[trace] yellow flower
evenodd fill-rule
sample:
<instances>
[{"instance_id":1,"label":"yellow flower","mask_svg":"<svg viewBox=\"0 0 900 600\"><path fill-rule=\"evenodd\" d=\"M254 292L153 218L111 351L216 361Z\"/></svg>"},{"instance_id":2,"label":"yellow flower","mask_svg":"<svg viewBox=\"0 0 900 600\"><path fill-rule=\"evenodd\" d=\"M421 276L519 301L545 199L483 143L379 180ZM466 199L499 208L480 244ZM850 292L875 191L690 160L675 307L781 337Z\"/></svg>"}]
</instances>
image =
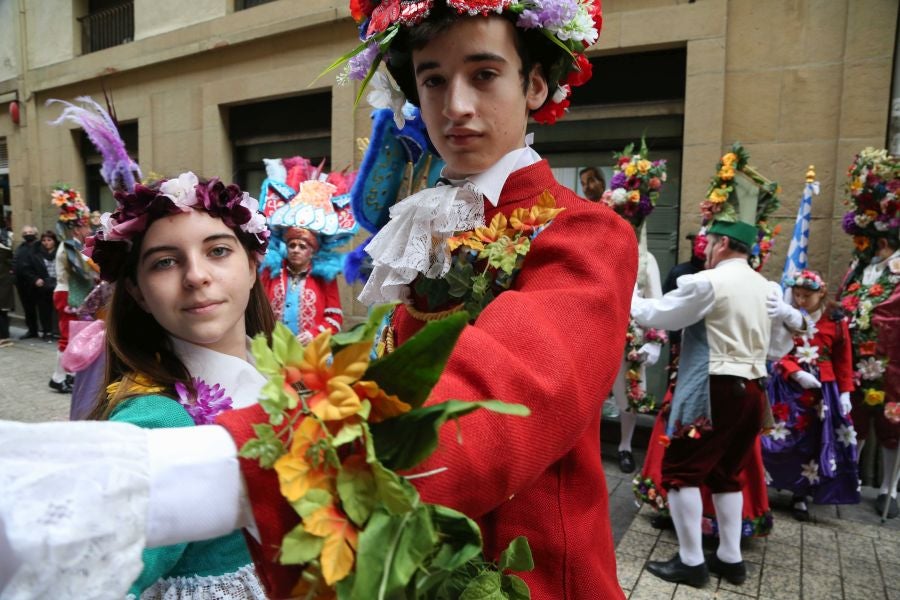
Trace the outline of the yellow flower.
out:
<instances>
[{"instance_id":1,"label":"yellow flower","mask_svg":"<svg viewBox=\"0 0 900 600\"><path fill-rule=\"evenodd\" d=\"M853 236L853 242L856 250L861 252L865 250L869 247L870 243L868 237L864 236Z\"/></svg>"},{"instance_id":2,"label":"yellow flower","mask_svg":"<svg viewBox=\"0 0 900 600\"><path fill-rule=\"evenodd\" d=\"M346 577L353 567L359 532L347 516L337 507L330 505L317 510L304 519L303 524L304 528L308 533L325 539L320 556L321 571L327 585L332 585Z\"/></svg>"},{"instance_id":3,"label":"yellow flower","mask_svg":"<svg viewBox=\"0 0 900 600\"><path fill-rule=\"evenodd\" d=\"M709 201L715 204L719 204L727 201L729 195L727 189L719 188L714 188L710 193L708 197Z\"/></svg>"},{"instance_id":4,"label":"yellow flower","mask_svg":"<svg viewBox=\"0 0 900 600\"><path fill-rule=\"evenodd\" d=\"M474 231L468 231L459 234L448 239L448 247L451 252L455 251L459 246L466 246L475 250L480 251L484 249L484 245L481 241L474 237Z\"/></svg>"},{"instance_id":5,"label":"yellow flower","mask_svg":"<svg viewBox=\"0 0 900 600\"><path fill-rule=\"evenodd\" d=\"M517 208L512 212L508 223L513 230L529 233L535 229L545 224L555 217L565 209L556 207L555 198L546 189L541 195L537 203L529 209L523 208Z\"/></svg>"},{"instance_id":6,"label":"yellow flower","mask_svg":"<svg viewBox=\"0 0 900 600\"><path fill-rule=\"evenodd\" d=\"M626 176L631 177L636 173L637 169L637 167L632 163L630 163L625 167L624 172Z\"/></svg>"},{"instance_id":7,"label":"yellow flower","mask_svg":"<svg viewBox=\"0 0 900 600\"><path fill-rule=\"evenodd\" d=\"M652 166L652 164L649 160L643 159L638 161L637 168L639 172L643 174L647 173Z\"/></svg>"},{"instance_id":8,"label":"yellow flower","mask_svg":"<svg viewBox=\"0 0 900 600\"><path fill-rule=\"evenodd\" d=\"M492 219L488 226L476 228L473 234L475 239L485 243L491 243L496 241L507 234L507 217L501 213L497 213Z\"/></svg>"},{"instance_id":9,"label":"yellow flower","mask_svg":"<svg viewBox=\"0 0 900 600\"><path fill-rule=\"evenodd\" d=\"M718 173L718 177L723 180L728 181L733 180L735 173L733 166L723 166Z\"/></svg>"},{"instance_id":10,"label":"yellow flower","mask_svg":"<svg viewBox=\"0 0 900 600\"><path fill-rule=\"evenodd\" d=\"M735 153L729 152L722 157L722 162L724 166L731 166L737 161L737 157Z\"/></svg>"},{"instance_id":11,"label":"yellow flower","mask_svg":"<svg viewBox=\"0 0 900 600\"><path fill-rule=\"evenodd\" d=\"M333 357L330 348L330 332L325 331L314 339L304 350L303 358L297 369L300 373L300 378L306 389L313 393L305 400L311 411L321 419L327 421L344 419L357 413L361 408L361 400L351 386L363 375L369 363L369 354L371 345L368 341L351 345L344 348Z\"/></svg>"},{"instance_id":12,"label":"yellow flower","mask_svg":"<svg viewBox=\"0 0 900 600\"><path fill-rule=\"evenodd\" d=\"M885 396L885 392L869 388L865 390L864 402L871 406L876 406L880 405L884 403Z\"/></svg>"},{"instance_id":13,"label":"yellow flower","mask_svg":"<svg viewBox=\"0 0 900 600\"><path fill-rule=\"evenodd\" d=\"M310 463L308 454L311 446L326 436L319 423L313 417L305 417L295 432L289 452L281 456L274 464L274 468L278 476L281 494L290 502L300 500L311 488L330 489L331 477L326 470L324 459L317 467Z\"/></svg>"},{"instance_id":14,"label":"yellow flower","mask_svg":"<svg viewBox=\"0 0 900 600\"><path fill-rule=\"evenodd\" d=\"M863 180L859 177L855 177L850 184L850 189L851 193L855 193L862 189L863 185Z\"/></svg>"},{"instance_id":15,"label":"yellow flower","mask_svg":"<svg viewBox=\"0 0 900 600\"><path fill-rule=\"evenodd\" d=\"M627 193L627 200L630 202L634 203L638 203L640 200L640 192L636 190L633 190Z\"/></svg>"}]
</instances>

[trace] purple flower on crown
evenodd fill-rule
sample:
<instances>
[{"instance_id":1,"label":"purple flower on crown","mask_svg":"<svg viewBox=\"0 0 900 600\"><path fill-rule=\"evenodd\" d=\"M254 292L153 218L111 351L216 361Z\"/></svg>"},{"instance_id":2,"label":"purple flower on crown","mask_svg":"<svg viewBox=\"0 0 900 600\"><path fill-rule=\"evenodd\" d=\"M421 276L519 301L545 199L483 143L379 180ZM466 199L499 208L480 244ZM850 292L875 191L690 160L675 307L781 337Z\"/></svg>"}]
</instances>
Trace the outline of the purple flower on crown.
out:
<instances>
[{"instance_id":1,"label":"purple flower on crown","mask_svg":"<svg viewBox=\"0 0 900 600\"><path fill-rule=\"evenodd\" d=\"M346 75L350 80L361 81L365 80L379 52L379 47L377 43L372 42L361 52L348 60Z\"/></svg>"},{"instance_id":2,"label":"purple flower on crown","mask_svg":"<svg viewBox=\"0 0 900 600\"><path fill-rule=\"evenodd\" d=\"M539 28L548 28L552 30L562 29L574 20L577 12L577 4L571 0L533 0L533 7L523 11L517 22L518 26L526 29Z\"/></svg>"},{"instance_id":3,"label":"purple flower on crown","mask_svg":"<svg viewBox=\"0 0 900 600\"><path fill-rule=\"evenodd\" d=\"M842 227L845 233L852 235L859 235L861 232L854 219L855 219L856 212L852 210L845 213L845 214L842 220Z\"/></svg>"},{"instance_id":4,"label":"purple flower on crown","mask_svg":"<svg viewBox=\"0 0 900 600\"><path fill-rule=\"evenodd\" d=\"M627 180L627 176L622 171L616 171L613 175L610 181L610 185L611 189L624 188Z\"/></svg>"},{"instance_id":5,"label":"purple flower on crown","mask_svg":"<svg viewBox=\"0 0 900 600\"><path fill-rule=\"evenodd\" d=\"M214 424L216 416L232 407L232 398L225 395L225 389L218 384L211 386L201 379L194 377L192 383L197 395L192 396L186 385L180 382L175 382L175 389L178 396L178 402L183 406L194 421L196 425Z\"/></svg>"}]
</instances>

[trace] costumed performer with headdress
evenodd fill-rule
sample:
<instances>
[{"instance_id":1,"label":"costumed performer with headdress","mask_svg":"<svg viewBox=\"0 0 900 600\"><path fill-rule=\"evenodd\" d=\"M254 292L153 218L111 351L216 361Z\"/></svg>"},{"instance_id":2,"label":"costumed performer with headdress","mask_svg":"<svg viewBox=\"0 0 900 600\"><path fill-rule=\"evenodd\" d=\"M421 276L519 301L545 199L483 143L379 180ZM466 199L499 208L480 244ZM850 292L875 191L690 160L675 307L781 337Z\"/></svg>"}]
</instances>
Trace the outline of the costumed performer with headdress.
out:
<instances>
[{"instance_id":1,"label":"costumed performer with headdress","mask_svg":"<svg viewBox=\"0 0 900 600\"><path fill-rule=\"evenodd\" d=\"M55 261L57 281L53 294L53 302L57 312L60 336L58 342L57 362L48 385L57 391L72 392L72 376L63 369L61 359L69 341L69 324L74 318L78 308L92 290L99 278L95 266L82 254L85 239L90 233L89 217L90 211L77 191L67 186L58 186L52 193L52 202L58 209L57 233L62 241L57 250Z\"/></svg>"},{"instance_id":2,"label":"costumed performer with headdress","mask_svg":"<svg viewBox=\"0 0 900 600\"><path fill-rule=\"evenodd\" d=\"M679 551L668 561L649 561L646 570L668 581L697 586L705 584L711 571L738 585L746 580L746 568L740 552L743 499L739 476L752 456L766 418L765 380L767 359L779 359L792 348L791 331L804 327L802 315L783 301L780 287L755 272L751 265L762 264L765 256L752 257L765 243L772 246L767 217L777 206L777 186L748 166L746 152L737 143L721 160L702 209L707 226L706 270L679 279L677 289L656 300L633 297L631 314L640 325L668 329L683 329L679 371L666 429L669 443L662 462L662 480L679 543ZM709 486L718 521L719 541L716 553L705 558L702 549L702 503L700 486Z\"/></svg>"},{"instance_id":3,"label":"costumed performer with headdress","mask_svg":"<svg viewBox=\"0 0 900 600\"><path fill-rule=\"evenodd\" d=\"M807 315L809 328L797 336L792 351L773 366L768 391L774 422L772 430L762 437L763 455L770 487L792 491L792 513L800 521L809 521L807 498L818 504L856 504L860 500L854 423L850 419L850 393L854 390L851 340L846 317L836 303L827 301L827 287L819 272L805 269L786 278L785 285L791 289L792 303Z\"/></svg>"},{"instance_id":4,"label":"costumed performer with headdress","mask_svg":"<svg viewBox=\"0 0 900 600\"><path fill-rule=\"evenodd\" d=\"M495 561L513 539L526 534L533 551L535 569L521 576L536 598L585 597L624 598L617 580L605 482L600 456L600 407L620 366L637 266L637 244L632 228L607 207L582 199L556 181L549 166L526 142L529 115L549 123L564 115L571 87L588 81L590 65L583 51L596 40L601 22L599 1L561 0L549 6L528 1L436 0L399 5L395 1L354 6L365 41L353 64L364 79L383 57L401 89L419 107L431 141L447 164L442 175L449 184L426 189L392 207L391 220L368 246L374 268L362 295L366 302L405 300L394 312L389 333L399 355L414 332L464 305L470 317L426 401L425 408L438 412L453 399L505 398L526 405L532 416L515 419L480 411L468 416L461 445L454 422L441 426L435 452L406 475L425 501L443 504L479 522L486 560ZM239 462L261 537L255 556L270 597L291 597L304 569L279 566L282 538L301 524L298 512L280 493L277 476L247 458ZM176 475L190 458L170 439L163 457L155 453L154 431L148 431L149 462L183 482L179 497L155 497L153 509L187 516L192 509L204 525L217 521L220 528L247 522L223 509L240 505L240 491L221 489L227 479L242 488L238 474L206 479ZM262 405L223 413L217 419L237 448L252 440L269 420ZM194 540L199 533L186 518L174 528L158 522L151 534ZM406 585L419 571L413 568L399 583L393 577L376 580L373 586ZM213 463L234 466L235 447ZM4 426L4 431L29 432L29 426ZM180 461L166 460L168 453L177 453ZM352 540L343 548L353 558ZM2 505L0 515L16 509Z\"/></svg>"},{"instance_id":5,"label":"costumed performer with headdress","mask_svg":"<svg viewBox=\"0 0 900 600\"><path fill-rule=\"evenodd\" d=\"M620 153L615 154L616 162L615 171L610 183L611 189L603 193L601 200L631 224L639 239L639 256L636 292L643 298L658 298L662 296L661 279L657 260L647 248L645 221L655 206L666 178L665 160L649 161L646 143L642 138L639 151L634 154L634 144L630 144ZM667 340L666 331L640 327L631 320L626 338L625 354L612 390L619 412L621 436L618 448L619 469L624 473L631 473L636 469L632 451L632 439L638 413L648 413L656 408L656 402L652 395L647 393L646 378L646 367L654 365L658 361L662 346Z\"/></svg>"},{"instance_id":6,"label":"costumed performer with headdress","mask_svg":"<svg viewBox=\"0 0 900 600\"><path fill-rule=\"evenodd\" d=\"M882 150L867 147L858 154L850 168L848 185L850 209L844 216L843 229L854 238L854 257L839 292L840 303L850 317L850 332L853 343L853 364L861 379L851 397L853 408L851 414L860 441L860 453L873 427L876 441L881 450L882 478L875 506L877 512L890 518L898 517L897 491L900 456L897 449L900 438L900 284L900 159Z\"/></svg>"}]
</instances>

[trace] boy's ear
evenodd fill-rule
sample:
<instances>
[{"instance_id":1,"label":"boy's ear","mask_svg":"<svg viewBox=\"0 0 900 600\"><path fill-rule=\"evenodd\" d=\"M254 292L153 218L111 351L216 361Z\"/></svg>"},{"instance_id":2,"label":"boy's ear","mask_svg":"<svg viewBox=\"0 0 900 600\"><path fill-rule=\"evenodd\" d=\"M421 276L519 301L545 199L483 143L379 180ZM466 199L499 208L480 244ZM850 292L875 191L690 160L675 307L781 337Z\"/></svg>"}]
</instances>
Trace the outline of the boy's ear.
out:
<instances>
[{"instance_id":1,"label":"boy's ear","mask_svg":"<svg viewBox=\"0 0 900 600\"><path fill-rule=\"evenodd\" d=\"M124 283L126 290L141 309L150 314L145 299L138 285L136 285L130 278L126 277L124 279Z\"/></svg>"},{"instance_id":2,"label":"boy's ear","mask_svg":"<svg viewBox=\"0 0 900 600\"><path fill-rule=\"evenodd\" d=\"M535 64L528 75L528 85L526 93L526 105L530 112L539 109L547 99L549 92L548 84L540 64Z\"/></svg>"}]
</instances>

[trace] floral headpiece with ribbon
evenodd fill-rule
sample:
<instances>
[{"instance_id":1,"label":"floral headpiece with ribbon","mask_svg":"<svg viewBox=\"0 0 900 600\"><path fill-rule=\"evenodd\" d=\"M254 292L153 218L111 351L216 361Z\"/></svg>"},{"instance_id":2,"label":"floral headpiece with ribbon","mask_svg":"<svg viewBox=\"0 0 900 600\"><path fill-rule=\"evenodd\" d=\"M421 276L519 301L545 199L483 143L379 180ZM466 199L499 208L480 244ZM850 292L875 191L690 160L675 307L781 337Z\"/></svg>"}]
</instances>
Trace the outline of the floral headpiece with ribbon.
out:
<instances>
[{"instance_id":1,"label":"floral headpiece with ribbon","mask_svg":"<svg viewBox=\"0 0 900 600\"><path fill-rule=\"evenodd\" d=\"M535 30L541 32L560 50L559 57L547 77L551 93L544 105L531 116L540 123L552 124L564 114L569 105L568 98L573 87L583 85L592 77L591 65L584 53L585 49L597 41L602 25L601 0L350 0L351 15L360 25L360 45L337 60L325 72L345 64L345 68L340 79L362 81L357 101L383 60L387 60L389 50L400 29L414 27L427 18L438 1L462 15L509 14L515 18L514 25L523 30ZM402 92L392 87L389 94L397 100L389 103L397 113L403 105Z\"/></svg>"},{"instance_id":2,"label":"floral headpiece with ribbon","mask_svg":"<svg viewBox=\"0 0 900 600\"><path fill-rule=\"evenodd\" d=\"M869 239L884 236L897 236L900 231L900 203L897 195L900 190L900 159L889 154L886 150L867 147L857 155L848 170L849 181L847 187L849 198L846 203L851 209L844 215L842 224L845 232L854 236L854 244L858 254L866 254L873 247Z\"/></svg>"},{"instance_id":3,"label":"floral headpiece with ribbon","mask_svg":"<svg viewBox=\"0 0 900 600\"><path fill-rule=\"evenodd\" d=\"M263 256L266 250L270 233L267 227L265 218L259 210L258 201L234 184L226 185L217 178L202 182L193 172L186 172L174 178L159 181L149 185L137 183L131 191L117 191L115 195L117 206L115 212L102 214L101 229L93 236L86 239L84 253L91 258L100 266L102 279L115 282L122 275L121 270L134 238L144 233L153 222L162 217L192 210L204 210L214 217L220 218L234 232L245 247Z\"/></svg>"},{"instance_id":4,"label":"floral headpiece with ribbon","mask_svg":"<svg viewBox=\"0 0 900 600\"><path fill-rule=\"evenodd\" d=\"M744 243L750 248L750 264L757 272L761 269L773 248L774 238L780 231L780 226L772 227L767 220L780 204L777 196L780 191L778 184L766 178L748 164L749 155L739 142L735 142L731 150L722 157L717 165L717 173L712 179L705 199L700 205L703 227L707 228L707 233L723 235Z\"/></svg>"},{"instance_id":5,"label":"floral headpiece with ribbon","mask_svg":"<svg viewBox=\"0 0 900 600\"><path fill-rule=\"evenodd\" d=\"M649 161L646 141L642 138L639 152L634 154L634 143L630 144L621 152L614 155L617 160L614 174L610 182L610 190L605 191L601 200L638 228L654 209L659 197L661 188L667 177L665 160Z\"/></svg>"},{"instance_id":6,"label":"floral headpiece with ribbon","mask_svg":"<svg viewBox=\"0 0 900 600\"><path fill-rule=\"evenodd\" d=\"M793 276L786 279L784 284L788 287L798 287L814 291L819 291L825 288L825 284L822 278L816 272L805 269Z\"/></svg>"},{"instance_id":7,"label":"floral headpiece with ribbon","mask_svg":"<svg viewBox=\"0 0 900 600\"><path fill-rule=\"evenodd\" d=\"M59 209L58 222L58 226L63 232L67 229L88 225L90 211L89 207L85 204L79 192L73 188L63 184L57 184L51 193L51 200L53 205Z\"/></svg>"}]
</instances>

